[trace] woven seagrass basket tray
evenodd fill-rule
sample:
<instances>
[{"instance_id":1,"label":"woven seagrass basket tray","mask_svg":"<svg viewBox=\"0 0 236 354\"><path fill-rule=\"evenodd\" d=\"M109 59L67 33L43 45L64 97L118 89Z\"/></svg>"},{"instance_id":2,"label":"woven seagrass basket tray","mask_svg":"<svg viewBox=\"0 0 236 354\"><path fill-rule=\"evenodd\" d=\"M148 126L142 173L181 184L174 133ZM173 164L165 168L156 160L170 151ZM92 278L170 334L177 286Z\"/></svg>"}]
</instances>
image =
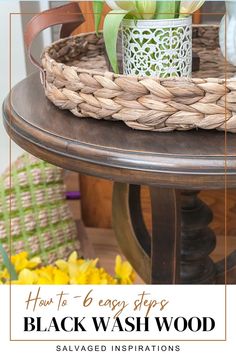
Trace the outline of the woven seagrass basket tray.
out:
<instances>
[{"instance_id":1,"label":"woven seagrass basket tray","mask_svg":"<svg viewBox=\"0 0 236 354\"><path fill-rule=\"evenodd\" d=\"M76 116L80 118L91 117L97 119L103 119L117 121L122 121L131 128L149 131L168 132L174 130L208 129L226 130L230 132L236 132L236 77L232 78L236 72L236 68L225 62L218 45L218 26L199 26L193 28L193 50L200 58L200 70L193 73L192 79L179 78L173 79L164 79L118 75L109 71L106 63L104 45L102 34L89 33L72 36L56 41L43 52L42 57L43 77L46 97L59 108L69 110Z\"/></svg>"}]
</instances>

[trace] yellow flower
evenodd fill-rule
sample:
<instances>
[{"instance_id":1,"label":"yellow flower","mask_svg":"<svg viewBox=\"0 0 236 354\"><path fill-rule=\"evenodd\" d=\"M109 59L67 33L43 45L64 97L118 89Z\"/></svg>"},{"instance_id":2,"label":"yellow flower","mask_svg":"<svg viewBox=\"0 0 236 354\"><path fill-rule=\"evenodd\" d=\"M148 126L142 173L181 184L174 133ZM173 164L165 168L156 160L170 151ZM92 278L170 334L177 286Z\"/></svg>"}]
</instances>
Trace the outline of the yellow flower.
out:
<instances>
[{"instance_id":1,"label":"yellow flower","mask_svg":"<svg viewBox=\"0 0 236 354\"><path fill-rule=\"evenodd\" d=\"M68 284L69 282L69 278L66 272L63 271L54 266L50 265L49 266L43 267L35 271L38 276L38 280L37 284L46 284L50 285L51 284L55 285L55 284L59 285Z\"/></svg>"},{"instance_id":2,"label":"yellow flower","mask_svg":"<svg viewBox=\"0 0 236 354\"><path fill-rule=\"evenodd\" d=\"M10 277L8 272L6 268L5 268L1 271L0 272L0 279L3 283L7 281L7 279L8 281Z\"/></svg>"},{"instance_id":3,"label":"yellow flower","mask_svg":"<svg viewBox=\"0 0 236 354\"><path fill-rule=\"evenodd\" d=\"M116 280L111 276L102 268L93 268L95 269L91 269L88 274L88 284L115 284L116 282Z\"/></svg>"},{"instance_id":4,"label":"yellow flower","mask_svg":"<svg viewBox=\"0 0 236 354\"><path fill-rule=\"evenodd\" d=\"M18 278L19 279L11 282L13 284L28 285L37 284L38 278L37 274L33 271L28 269L24 269L20 271Z\"/></svg>"},{"instance_id":5,"label":"yellow flower","mask_svg":"<svg viewBox=\"0 0 236 354\"><path fill-rule=\"evenodd\" d=\"M70 284L88 284L87 278L87 274L85 273L77 273L73 276L70 276Z\"/></svg>"},{"instance_id":6,"label":"yellow flower","mask_svg":"<svg viewBox=\"0 0 236 354\"><path fill-rule=\"evenodd\" d=\"M102 268L98 268L97 265L98 259L90 260L86 260L78 258L77 252L73 252L69 257L67 262L63 260L57 260L55 263L58 268L62 271L66 272L69 277L69 283L72 284L115 284L116 280L111 276Z\"/></svg>"},{"instance_id":7,"label":"yellow flower","mask_svg":"<svg viewBox=\"0 0 236 354\"><path fill-rule=\"evenodd\" d=\"M41 265L41 261L40 257L34 257L29 260L28 261L27 268L30 269L35 269L40 263Z\"/></svg>"},{"instance_id":8,"label":"yellow flower","mask_svg":"<svg viewBox=\"0 0 236 354\"><path fill-rule=\"evenodd\" d=\"M74 252L69 256L67 261L60 259L55 262L55 265L50 265L38 267L41 262L40 258L36 257L29 259L27 252L22 252L11 257L11 261L17 272L18 276L17 280L12 281L12 284L49 284L56 284L60 285L69 284L131 284L134 280L134 272L128 261L122 262L120 256L117 256L115 270L117 276L113 277L102 268L97 266L98 259L91 259L93 260L78 258L77 252ZM10 280L9 274L6 268L0 271L0 284L8 284Z\"/></svg>"},{"instance_id":9,"label":"yellow flower","mask_svg":"<svg viewBox=\"0 0 236 354\"><path fill-rule=\"evenodd\" d=\"M41 261L40 257L35 257L31 259L28 259L28 253L26 252L22 252L18 254L11 256L11 261L17 273L26 268L31 269L33 269L37 267L41 262Z\"/></svg>"},{"instance_id":10,"label":"yellow flower","mask_svg":"<svg viewBox=\"0 0 236 354\"><path fill-rule=\"evenodd\" d=\"M68 259L68 263L76 263L77 259L78 259L78 255L76 251L75 251L73 252L72 252Z\"/></svg>"},{"instance_id":11,"label":"yellow flower","mask_svg":"<svg viewBox=\"0 0 236 354\"><path fill-rule=\"evenodd\" d=\"M118 254L116 258L115 269L116 277L118 281L119 284L132 284L134 281L135 274L132 267L131 266L127 261L122 262L121 258Z\"/></svg>"},{"instance_id":12,"label":"yellow flower","mask_svg":"<svg viewBox=\"0 0 236 354\"><path fill-rule=\"evenodd\" d=\"M70 283L69 282L69 278L67 274L59 269L55 269L54 272L54 282L53 284L61 285L66 284Z\"/></svg>"},{"instance_id":13,"label":"yellow flower","mask_svg":"<svg viewBox=\"0 0 236 354\"><path fill-rule=\"evenodd\" d=\"M89 276L90 272L94 270L96 266L96 264L98 260L96 259L94 260L77 260L76 263L69 263L68 261L68 273L71 280L70 283L73 284L89 284Z\"/></svg>"},{"instance_id":14,"label":"yellow flower","mask_svg":"<svg viewBox=\"0 0 236 354\"><path fill-rule=\"evenodd\" d=\"M116 284L117 282L117 280L115 279L102 268L99 269L100 278L101 280L100 279L100 284Z\"/></svg>"}]
</instances>

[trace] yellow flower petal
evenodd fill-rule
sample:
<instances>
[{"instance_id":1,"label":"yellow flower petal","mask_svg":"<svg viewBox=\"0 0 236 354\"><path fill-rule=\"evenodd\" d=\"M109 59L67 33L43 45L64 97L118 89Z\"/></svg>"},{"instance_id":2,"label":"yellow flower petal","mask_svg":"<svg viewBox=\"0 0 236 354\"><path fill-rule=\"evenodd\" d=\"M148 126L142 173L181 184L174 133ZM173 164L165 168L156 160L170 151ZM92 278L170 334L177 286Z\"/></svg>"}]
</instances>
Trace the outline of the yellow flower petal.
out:
<instances>
[{"instance_id":1,"label":"yellow flower petal","mask_svg":"<svg viewBox=\"0 0 236 354\"><path fill-rule=\"evenodd\" d=\"M14 265L15 261L16 261L28 258L28 253L24 251L25 252L21 252L15 255L12 255L11 257L11 261Z\"/></svg>"},{"instance_id":2,"label":"yellow flower petal","mask_svg":"<svg viewBox=\"0 0 236 354\"><path fill-rule=\"evenodd\" d=\"M0 279L2 279L4 281L8 280L10 277L10 276L7 269L5 267L0 273Z\"/></svg>"},{"instance_id":3,"label":"yellow flower petal","mask_svg":"<svg viewBox=\"0 0 236 354\"><path fill-rule=\"evenodd\" d=\"M52 279L47 278L42 276L39 276L38 279L37 284L40 285L52 285L53 283Z\"/></svg>"},{"instance_id":4,"label":"yellow flower petal","mask_svg":"<svg viewBox=\"0 0 236 354\"><path fill-rule=\"evenodd\" d=\"M43 267L39 269L35 270L35 271L38 276L38 284L53 284L53 277L54 267L50 265L49 266Z\"/></svg>"},{"instance_id":5,"label":"yellow flower petal","mask_svg":"<svg viewBox=\"0 0 236 354\"><path fill-rule=\"evenodd\" d=\"M88 284L87 275L86 273L78 273L77 276L73 277L70 278L70 284Z\"/></svg>"},{"instance_id":6,"label":"yellow flower petal","mask_svg":"<svg viewBox=\"0 0 236 354\"><path fill-rule=\"evenodd\" d=\"M75 263L77 260L78 256L76 251L75 251L73 252L72 252L68 259L68 262L71 263Z\"/></svg>"},{"instance_id":7,"label":"yellow flower petal","mask_svg":"<svg viewBox=\"0 0 236 354\"><path fill-rule=\"evenodd\" d=\"M37 267L41 262L41 261L40 257L34 257L32 258L28 261L27 268L32 269Z\"/></svg>"},{"instance_id":8,"label":"yellow flower petal","mask_svg":"<svg viewBox=\"0 0 236 354\"><path fill-rule=\"evenodd\" d=\"M68 273L70 278L76 278L78 274L79 273L80 273L79 269L80 267L79 265L71 263L69 263L68 268Z\"/></svg>"},{"instance_id":9,"label":"yellow flower petal","mask_svg":"<svg viewBox=\"0 0 236 354\"><path fill-rule=\"evenodd\" d=\"M23 284L36 284L38 278L35 272L28 269L22 269L24 270L20 271L18 278L18 281Z\"/></svg>"},{"instance_id":10,"label":"yellow flower petal","mask_svg":"<svg viewBox=\"0 0 236 354\"><path fill-rule=\"evenodd\" d=\"M131 284L134 282L134 278L135 274L132 267L128 261L126 261L122 262L121 257L118 255L116 258L115 270L116 278L118 279L118 283L121 284Z\"/></svg>"},{"instance_id":11,"label":"yellow flower petal","mask_svg":"<svg viewBox=\"0 0 236 354\"><path fill-rule=\"evenodd\" d=\"M52 283L60 285L67 284L68 284L69 280L69 279L68 275L64 272L58 269L55 269L54 274L54 282Z\"/></svg>"},{"instance_id":12,"label":"yellow flower petal","mask_svg":"<svg viewBox=\"0 0 236 354\"><path fill-rule=\"evenodd\" d=\"M59 259L61 260L57 260L55 263L56 265L61 271L68 272L68 263L66 261Z\"/></svg>"}]
</instances>

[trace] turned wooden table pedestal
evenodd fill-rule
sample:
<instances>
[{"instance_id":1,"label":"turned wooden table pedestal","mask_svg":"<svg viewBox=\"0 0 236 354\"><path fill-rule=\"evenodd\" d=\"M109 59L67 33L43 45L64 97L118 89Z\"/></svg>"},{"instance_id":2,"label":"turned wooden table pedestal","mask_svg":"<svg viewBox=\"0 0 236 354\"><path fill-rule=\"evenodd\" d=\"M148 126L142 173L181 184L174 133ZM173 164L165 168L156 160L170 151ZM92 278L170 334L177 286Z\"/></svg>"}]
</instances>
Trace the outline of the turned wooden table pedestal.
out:
<instances>
[{"instance_id":1,"label":"turned wooden table pedestal","mask_svg":"<svg viewBox=\"0 0 236 354\"><path fill-rule=\"evenodd\" d=\"M118 122L109 122L86 118L77 118L67 111L59 110L45 98L38 72L15 86L5 101L3 106L5 128L13 140L24 149L36 156L58 166L85 174L97 176L114 181L113 204L113 227L120 245L125 255L146 283L186 283L190 284L211 283L225 283L225 272L229 283L236 283L236 257L234 251L227 259L215 264L209 256L215 247L216 239L214 232L208 226L213 217L210 208L199 199L198 192L203 189L236 188L236 135L222 133L215 131L198 131L163 133L135 131ZM152 208L152 236L148 233L143 220L140 202L140 185L149 185ZM227 273L224 267L227 263Z\"/></svg>"}]
</instances>

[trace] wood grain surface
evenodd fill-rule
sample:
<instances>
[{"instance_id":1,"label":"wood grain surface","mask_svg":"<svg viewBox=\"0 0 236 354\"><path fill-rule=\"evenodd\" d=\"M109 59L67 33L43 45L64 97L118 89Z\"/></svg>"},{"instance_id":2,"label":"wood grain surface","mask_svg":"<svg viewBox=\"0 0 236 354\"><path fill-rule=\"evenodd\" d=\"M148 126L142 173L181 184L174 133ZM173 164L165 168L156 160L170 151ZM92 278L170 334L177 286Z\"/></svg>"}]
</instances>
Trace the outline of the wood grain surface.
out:
<instances>
[{"instance_id":1,"label":"wood grain surface","mask_svg":"<svg viewBox=\"0 0 236 354\"><path fill-rule=\"evenodd\" d=\"M107 198L107 209L104 214L99 214L103 206L102 195L96 201L96 189L90 202L93 204L93 210L96 209L96 217L94 220L94 213L90 214L89 201L86 200L86 204L84 204L86 198L82 198L82 201L68 201L75 219L80 219L80 209L82 203L82 209L86 207L86 220L94 224L99 223L101 227L92 227L86 228L87 234L86 239L88 238L87 243L82 245L82 248L86 248L87 255L99 257L100 261L99 264L112 274L114 271L114 264L116 255L120 253L124 259L124 257L121 250L118 245L113 231L109 228L102 228L103 216L109 226L109 215L109 198L111 198L111 194L106 192L106 187L107 183L110 184L109 188L111 188L111 182L102 183L106 181L93 178L93 183L97 186L94 188L99 188L104 191ZM206 191L201 193L201 197L205 202L209 203L215 212L215 219L211 224L217 233L217 244L215 249L212 254L213 261L218 261L224 257L225 253L224 222L222 215L222 205L224 197L223 191ZM236 222L235 218L236 194L236 190L231 190L230 192L228 201L230 205L229 232L227 239L227 254L236 248ZM147 188L142 188L142 204L146 221L150 229L151 227L150 202ZM78 175L79 174L67 171L65 176L65 180L68 192L69 191L80 188L78 182ZM137 284L143 283L142 279L137 276L136 279ZM89 183L86 188L89 189ZM88 184L90 179L89 177Z\"/></svg>"},{"instance_id":2,"label":"wood grain surface","mask_svg":"<svg viewBox=\"0 0 236 354\"><path fill-rule=\"evenodd\" d=\"M84 222L87 226L101 228L107 228L111 227L111 209L112 187L112 182L97 178L83 175L80 175L82 198L82 213ZM227 225L227 231L225 228L225 190L202 191L200 194L200 198L210 206L213 212L214 217L212 222L210 225L215 232L217 236L224 236L226 231L228 236L236 237L236 189L228 189L227 194L227 215L226 219ZM151 212L149 191L147 187L143 186L141 190L141 195L142 207L145 221L148 229L151 230Z\"/></svg>"}]
</instances>

